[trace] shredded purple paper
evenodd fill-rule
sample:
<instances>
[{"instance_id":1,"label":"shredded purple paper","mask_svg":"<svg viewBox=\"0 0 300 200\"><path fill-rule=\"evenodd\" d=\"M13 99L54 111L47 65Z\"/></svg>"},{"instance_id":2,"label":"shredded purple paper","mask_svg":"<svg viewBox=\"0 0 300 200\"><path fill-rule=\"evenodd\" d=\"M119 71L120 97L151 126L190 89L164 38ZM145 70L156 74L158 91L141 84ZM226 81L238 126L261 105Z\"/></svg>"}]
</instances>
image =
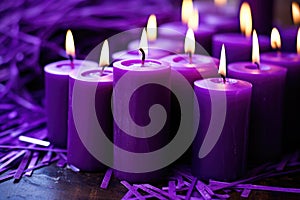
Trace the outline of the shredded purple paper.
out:
<instances>
[{"instance_id":1,"label":"shredded purple paper","mask_svg":"<svg viewBox=\"0 0 300 200\"><path fill-rule=\"evenodd\" d=\"M107 189L108 186L112 175L113 170L110 168L108 169L107 170L100 186L100 188L105 189Z\"/></svg>"}]
</instances>

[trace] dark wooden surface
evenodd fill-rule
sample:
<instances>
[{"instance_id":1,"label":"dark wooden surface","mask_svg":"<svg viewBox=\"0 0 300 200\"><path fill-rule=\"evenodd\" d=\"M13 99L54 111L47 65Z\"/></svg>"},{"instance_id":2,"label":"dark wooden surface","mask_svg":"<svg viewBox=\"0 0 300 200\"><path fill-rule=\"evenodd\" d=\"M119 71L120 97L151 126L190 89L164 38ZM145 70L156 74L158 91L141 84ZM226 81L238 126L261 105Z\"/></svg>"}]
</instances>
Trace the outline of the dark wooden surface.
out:
<instances>
[{"instance_id":1,"label":"dark wooden surface","mask_svg":"<svg viewBox=\"0 0 300 200\"><path fill-rule=\"evenodd\" d=\"M121 185L119 180L112 178L107 190L100 189L100 186L104 173L76 173L66 168L58 168L54 163L50 166L34 171L32 177L24 177L17 183L13 183L13 180L9 180L0 184L0 199L28 199L32 200L49 199L93 199L118 200L122 198L127 191L125 187ZM300 188L300 173L285 176L270 178L255 183L258 184L273 186L290 187ZM293 200L300 199L300 195L297 194L278 192L256 191L252 191L249 199L275 199ZM231 194L231 199L246 199L240 197L240 193L235 192Z\"/></svg>"}]
</instances>

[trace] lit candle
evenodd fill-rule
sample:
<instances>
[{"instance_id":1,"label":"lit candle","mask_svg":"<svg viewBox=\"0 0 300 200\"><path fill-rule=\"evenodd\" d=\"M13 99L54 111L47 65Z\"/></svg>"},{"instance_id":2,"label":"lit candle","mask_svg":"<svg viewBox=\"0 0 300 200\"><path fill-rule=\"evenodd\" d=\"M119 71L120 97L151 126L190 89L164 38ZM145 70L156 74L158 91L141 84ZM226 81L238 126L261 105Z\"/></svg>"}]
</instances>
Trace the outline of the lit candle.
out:
<instances>
[{"instance_id":1,"label":"lit candle","mask_svg":"<svg viewBox=\"0 0 300 200\"><path fill-rule=\"evenodd\" d=\"M272 64L284 67L287 69L286 85L285 92L285 103L284 132L283 143L285 153L293 151L299 148L300 134L299 136L300 129L298 119L296 116L300 113L300 93L297 91L300 91L300 86L299 82L300 78L300 55L299 57L300 50L299 33L297 40L297 53L288 53L280 52L281 44L280 35L277 29L275 27L272 32L271 41L273 49L278 52L268 52L261 55L261 62L264 63Z\"/></svg>"},{"instance_id":2,"label":"lit candle","mask_svg":"<svg viewBox=\"0 0 300 200\"><path fill-rule=\"evenodd\" d=\"M233 63L228 66L228 77L244 80L252 83L253 87L252 92L250 118L249 140L248 153L251 164L256 164L271 161L275 161L281 158L282 149L283 113L283 101L285 86L286 70L285 68L268 64L260 64L259 46L256 32L254 29L253 33L252 62L241 62Z\"/></svg>"},{"instance_id":3,"label":"lit candle","mask_svg":"<svg viewBox=\"0 0 300 200\"><path fill-rule=\"evenodd\" d=\"M108 137L112 139L112 132L113 124L111 108L111 100L113 85L112 67L107 67L109 64L109 49L107 39L103 44L100 58L99 67L95 66L88 68L82 67L70 74L69 89L68 136L67 160L69 164L74 166L82 171L101 171L106 167L96 159L89 151L86 145L92 147L94 143L99 147L100 151L108 154L112 152L102 148L105 148L104 141L96 141L93 139L95 135L99 134L93 126L91 120L92 113L96 112L99 123L103 131ZM88 143L82 143L83 140L88 141Z\"/></svg>"},{"instance_id":4,"label":"lit candle","mask_svg":"<svg viewBox=\"0 0 300 200\"><path fill-rule=\"evenodd\" d=\"M73 38L72 34L70 30L68 30L66 38L66 54L69 56L70 60L65 60L52 63L46 65L44 69L45 75L45 99L47 119L48 137L49 141L56 146L63 147L67 146L67 129L68 97L68 93L69 75L72 71L77 69L81 66L93 66L98 64L90 61L76 60L75 57L75 50Z\"/></svg>"},{"instance_id":5,"label":"lit candle","mask_svg":"<svg viewBox=\"0 0 300 200\"><path fill-rule=\"evenodd\" d=\"M233 33L218 34L213 36L212 43L212 56L218 58L220 55L222 44L225 44L227 49L230 53L227 57L227 62L229 63L241 61L251 61L251 55L252 43L251 39L252 27L252 16L250 7L248 3L243 3L240 10L240 29L243 34ZM270 42L269 37L265 36L259 36L259 42L260 48L262 52L269 51L270 49Z\"/></svg>"},{"instance_id":6,"label":"lit candle","mask_svg":"<svg viewBox=\"0 0 300 200\"><path fill-rule=\"evenodd\" d=\"M135 153L148 153L159 149L168 144L170 123L169 115L170 105L170 90L160 85L170 86L170 67L168 63L156 60L146 59L144 55L142 60L132 59L118 61L113 64L114 70L113 74L114 82L113 102L114 130L114 144L120 148ZM163 169L142 173L131 171L139 165L143 165L143 163L136 163L132 160L120 155L117 148L114 151L114 164L116 169L128 169L125 171L115 170L114 174L118 179L134 182L142 182L155 181L165 177L166 171ZM155 111L154 104L158 104L163 106L164 112L158 115L152 115ZM166 159L155 157L155 161Z\"/></svg>"},{"instance_id":7,"label":"lit candle","mask_svg":"<svg viewBox=\"0 0 300 200\"><path fill-rule=\"evenodd\" d=\"M278 28L281 35L282 42L282 46L281 51L286 52L297 52L296 45L297 35L298 29L300 22L300 7L298 3L299 2L292 2L291 6L292 14L292 18L293 24L294 25L285 27L283 26L279 26Z\"/></svg>"},{"instance_id":8,"label":"lit candle","mask_svg":"<svg viewBox=\"0 0 300 200\"><path fill-rule=\"evenodd\" d=\"M146 29L144 28L142 32L140 42L139 40L139 45L137 45L136 41L132 44L130 48L132 48L132 49L120 51L115 53L112 55L113 61L114 62L121 60L128 59L139 59L140 57L140 53L138 49L141 48L143 48L148 58L153 59L158 59L166 56L170 54L170 52L165 49L157 47L149 47Z\"/></svg>"},{"instance_id":9,"label":"lit candle","mask_svg":"<svg viewBox=\"0 0 300 200\"><path fill-rule=\"evenodd\" d=\"M176 42L168 38L158 38L158 34L160 33L160 29L157 28L157 22L156 17L154 14L150 15L148 19L146 33L147 33L147 37L149 48L149 55L151 59L151 51L158 51L156 52L162 51L161 55L171 54L175 53L179 53L182 48L182 43ZM131 42L130 42L128 46L129 51L130 50L134 50L138 49L139 45L139 40L135 40Z\"/></svg>"},{"instance_id":10,"label":"lit candle","mask_svg":"<svg viewBox=\"0 0 300 200\"><path fill-rule=\"evenodd\" d=\"M207 180L211 179L218 180L233 180L242 176L245 171L246 163L246 152L248 133L248 126L252 87L251 83L236 79L226 78L226 72L225 49L223 45L220 61L219 73L223 78L212 78L195 81L194 85L195 93L197 97L194 101L198 101L200 110L200 122L195 120L195 126L198 127L197 134L193 144L192 172L196 177Z\"/></svg>"}]
</instances>

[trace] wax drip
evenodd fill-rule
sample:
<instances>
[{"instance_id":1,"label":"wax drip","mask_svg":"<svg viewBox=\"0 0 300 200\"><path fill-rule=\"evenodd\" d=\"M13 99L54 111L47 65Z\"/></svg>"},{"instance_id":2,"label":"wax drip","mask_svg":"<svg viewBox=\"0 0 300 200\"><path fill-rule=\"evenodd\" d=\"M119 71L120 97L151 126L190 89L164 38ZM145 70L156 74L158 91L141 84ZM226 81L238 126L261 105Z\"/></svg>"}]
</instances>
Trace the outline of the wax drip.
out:
<instances>
[{"instance_id":1,"label":"wax drip","mask_svg":"<svg viewBox=\"0 0 300 200\"><path fill-rule=\"evenodd\" d=\"M68 55L69 57L71 68L72 69L76 68L74 66L74 59L72 55Z\"/></svg>"},{"instance_id":2,"label":"wax drip","mask_svg":"<svg viewBox=\"0 0 300 200\"><path fill-rule=\"evenodd\" d=\"M142 65L144 65L145 61L145 53L143 49L141 48L139 48L139 52L140 50L142 54Z\"/></svg>"}]
</instances>

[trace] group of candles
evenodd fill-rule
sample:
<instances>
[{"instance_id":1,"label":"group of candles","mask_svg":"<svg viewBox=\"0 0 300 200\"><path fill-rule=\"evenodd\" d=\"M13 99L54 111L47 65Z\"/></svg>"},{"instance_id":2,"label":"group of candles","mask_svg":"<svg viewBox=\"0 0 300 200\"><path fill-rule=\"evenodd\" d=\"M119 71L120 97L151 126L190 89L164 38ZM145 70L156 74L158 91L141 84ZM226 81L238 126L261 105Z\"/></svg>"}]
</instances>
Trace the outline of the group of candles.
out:
<instances>
[{"instance_id":1,"label":"group of candles","mask_svg":"<svg viewBox=\"0 0 300 200\"><path fill-rule=\"evenodd\" d=\"M281 40L278 30L274 28L271 37L262 36L258 37L255 30L252 31L251 12L249 4L243 3L240 10L241 31L244 35L236 33L221 33L212 28L198 27L198 13L190 0L184 0L182 10L182 22L170 23L160 26L162 38L156 39L157 32L155 16L151 15L148 22L147 32L143 29L140 45L135 41L129 44L129 50L113 53L114 61L111 68L109 61L109 51L107 39L103 44L99 63L75 59L75 50L71 32L67 32L66 49L71 61L59 61L45 66L45 78L46 108L48 120L48 138L54 145L67 148L68 163L82 171L98 171L104 169L107 163L101 163L88 146L97 145L97 150L109 157L118 165L134 168L142 163L133 163L130 159L120 155L106 145L107 141L113 141L114 145L129 152L144 153L156 151L168 143L175 136L170 133L186 115L172 96L170 89L184 93L187 87L192 87L194 94L187 102L198 106L200 117L191 112L190 125L196 128L196 135L191 148L192 156L192 173L202 179L234 180L244 174L248 157L253 162L270 161L281 158L283 141L288 152L297 149L299 128L296 117L300 111L300 82L300 57L295 53L280 53ZM167 168L141 173L115 169L115 176L121 179L136 182L156 180L163 177ZM151 118L154 104L162 104L167 114L166 120ZM195 54L195 39L209 51L213 57ZM109 140L98 141L99 128L94 125L94 117ZM174 70L187 79L188 86L181 84L174 75ZM154 131L151 137L144 127ZM186 33L185 41L177 39ZM148 84L140 86L146 81L160 84ZM177 54L184 47L186 54ZM298 54L300 48L297 40ZM264 53L260 56L259 49ZM271 46L275 51L271 53ZM162 157L156 160L166 159Z\"/></svg>"}]
</instances>

